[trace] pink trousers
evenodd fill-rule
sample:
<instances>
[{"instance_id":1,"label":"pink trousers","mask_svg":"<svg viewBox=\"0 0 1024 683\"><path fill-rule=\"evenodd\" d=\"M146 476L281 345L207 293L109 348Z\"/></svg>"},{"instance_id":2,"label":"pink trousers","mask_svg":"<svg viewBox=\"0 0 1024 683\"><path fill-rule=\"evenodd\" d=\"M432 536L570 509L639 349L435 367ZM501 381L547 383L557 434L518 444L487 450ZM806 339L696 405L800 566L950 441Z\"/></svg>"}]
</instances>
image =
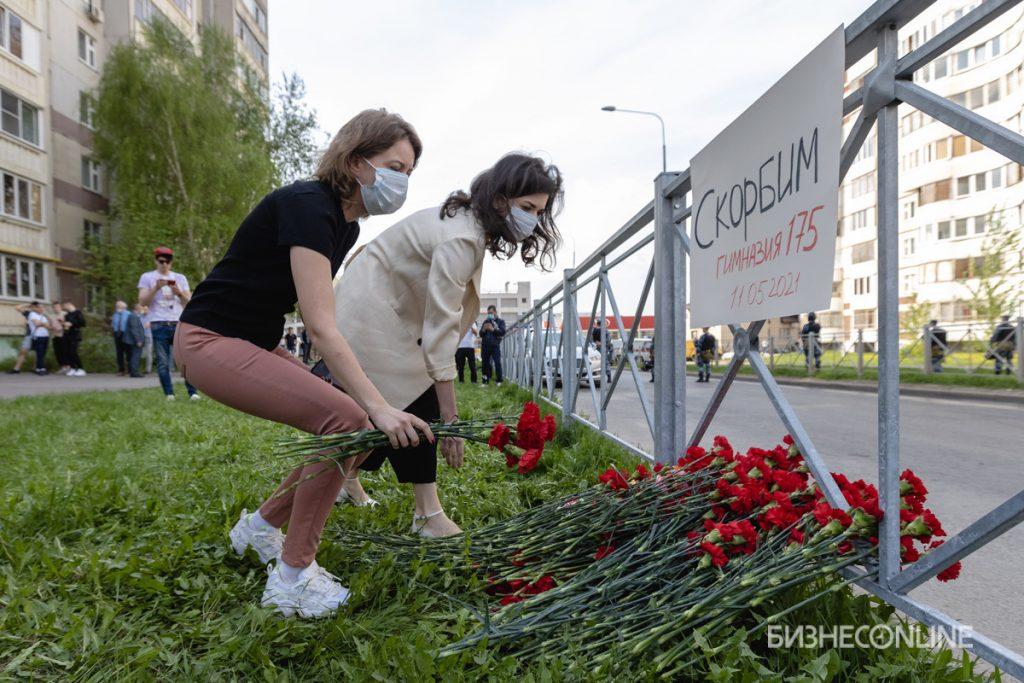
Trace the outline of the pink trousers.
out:
<instances>
[{"instance_id":1,"label":"pink trousers","mask_svg":"<svg viewBox=\"0 0 1024 683\"><path fill-rule=\"evenodd\" d=\"M179 322L173 345L174 358L184 377L208 397L245 413L284 424L317 435L349 432L372 427L367 415L352 398L312 374L306 366L283 349L266 350L244 340L222 336L207 329ZM313 563L324 526L344 479L336 464L328 461L296 467L260 508L261 517L277 528L288 526L282 558L289 566L306 567Z\"/></svg>"}]
</instances>

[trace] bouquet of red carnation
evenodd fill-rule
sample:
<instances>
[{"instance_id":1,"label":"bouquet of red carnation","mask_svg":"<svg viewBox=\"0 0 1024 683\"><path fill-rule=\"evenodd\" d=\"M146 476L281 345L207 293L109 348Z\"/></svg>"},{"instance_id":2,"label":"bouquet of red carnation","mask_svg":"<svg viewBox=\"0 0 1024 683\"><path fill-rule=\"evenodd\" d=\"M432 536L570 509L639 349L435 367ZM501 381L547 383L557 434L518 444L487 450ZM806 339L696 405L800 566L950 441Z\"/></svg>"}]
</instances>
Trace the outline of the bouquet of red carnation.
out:
<instances>
[{"instance_id":1,"label":"bouquet of red carnation","mask_svg":"<svg viewBox=\"0 0 1024 683\"><path fill-rule=\"evenodd\" d=\"M489 446L504 454L508 468L516 468L519 474L526 474L535 468L542 455L545 443L553 440L556 429L556 421L552 415L541 418L539 407L534 402L527 402L519 417L514 431L501 421L495 426L487 442Z\"/></svg>"}]
</instances>

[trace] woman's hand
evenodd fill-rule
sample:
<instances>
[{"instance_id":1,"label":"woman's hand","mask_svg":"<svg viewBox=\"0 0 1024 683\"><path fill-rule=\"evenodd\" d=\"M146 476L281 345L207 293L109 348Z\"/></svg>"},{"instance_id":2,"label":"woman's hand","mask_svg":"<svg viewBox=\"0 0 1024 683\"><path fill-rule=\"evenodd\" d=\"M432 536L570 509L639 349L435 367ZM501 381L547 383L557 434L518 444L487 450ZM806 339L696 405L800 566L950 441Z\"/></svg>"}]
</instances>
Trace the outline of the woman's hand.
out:
<instances>
[{"instance_id":1,"label":"woman's hand","mask_svg":"<svg viewBox=\"0 0 1024 683\"><path fill-rule=\"evenodd\" d=\"M370 418L376 428L386 434L393 448L415 446L419 445L420 439L418 429L431 443L435 440L428 423L413 415L402 411L386 404L382 407L368 412Z\"/></svg>"},{"instance_id":2,"label":"woman's hand","mask_svg":"<svg viewBox=\"0 0 1024 683\"><path fill-rule=\"evenodd\" d=\"M447 464L451 467L457 469L462 466L464 459L464 439L456 437L443 437L441 447L442 454Z\"/></svg>"}]
</instances>

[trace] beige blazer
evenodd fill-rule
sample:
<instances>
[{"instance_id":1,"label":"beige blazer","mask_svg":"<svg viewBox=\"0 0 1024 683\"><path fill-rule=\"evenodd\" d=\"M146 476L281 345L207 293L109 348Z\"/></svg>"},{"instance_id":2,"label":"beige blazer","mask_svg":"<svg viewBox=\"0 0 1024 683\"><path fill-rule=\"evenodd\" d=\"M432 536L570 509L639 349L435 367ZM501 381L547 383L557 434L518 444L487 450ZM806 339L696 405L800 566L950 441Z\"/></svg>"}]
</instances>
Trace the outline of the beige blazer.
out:
<instances>
[{"instance_id":1,"label":"beige blazer","mask_svg":"<svg viewBox=\"0 0 1024 683\"><path fill-rule=\"evenodd\" d=\"M418 211L385 231L354 257L335 286L337 327L350 344L364 371L389 403L398 408L407 407L436 381L450 381L456 377L454 357L458 344L479 313L480 281L485 250L484 235L471 213L463 212L452 218L439 219L439 207Z\"/></svg>"}]
</instances>

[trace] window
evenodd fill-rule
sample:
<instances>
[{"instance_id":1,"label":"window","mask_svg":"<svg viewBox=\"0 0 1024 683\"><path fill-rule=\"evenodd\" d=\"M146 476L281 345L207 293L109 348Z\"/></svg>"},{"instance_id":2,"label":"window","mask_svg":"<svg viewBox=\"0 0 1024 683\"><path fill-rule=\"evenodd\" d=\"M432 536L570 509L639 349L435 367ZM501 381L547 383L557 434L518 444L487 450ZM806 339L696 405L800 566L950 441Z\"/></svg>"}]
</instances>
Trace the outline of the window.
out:
<instances>
[{"instance_id":1,"label":"window","mask_svg":"<svg viewBox=\"0 0 1024 683\"><path fill-rule=\"evenodd\" d=\"M863 309L854 311L854 324L856 328L875 327L875 309Z\"/></svg>"},{"instance_id":2,"label":"window","mask_svg":"<svg viewBox=\"0 0 1024 683\"><path fill-rule=\"evenodd\" d=\"M859 197L870 193L874 190L875 182L875 172L872 171L856 178L852 180L850 184L851 190L851 197Z\"/></svg>"},{"instance_id":3,"label":"window","mask_svg":"<svg viewBox=\"0 0 1024 683\"><path fill-rule=\"evenodd\" d=\"M957 196L962 197L970 194L970 176L964 176L957 179Z\"/></svg>"},{"instance_id":4,"label":"window","mask_svg":"<svg viewBox=\"0 0 1024 683\"><path fill-rule=\"evenodd\" d=\"M78 55L80 60L95 70L97 66L96 55L96 42L94 38L79 28L78 35Z\"/></svg>"},{"instance_id":5,"label":"window","mask_svg":"<svg viewBox=\"0 0 1024 683\"><path fill-rule=\"evenodd\" d=\"M172 0L172 2L187 18L192 19L192 0Z\"/></svg>"},{"instance_id":6,"label":"window","mask_svg":"<svg viewBox=\"0 0 1024 683\"><path fill-rule=\"evenodd\" d=\"M942 240L949 239L951 235L951 226L950 221L940 221L937 225L937 239Z\"/></svg>"},{"instance_id":7,"label":"window","mask_svg":"<svg viewBox=\"0 0 1024 683\"><path fill-rule=\"evenodd\" d=\"M82 186L87 189L97 193L101 193L101 168L98 162L88 157L82 156L81 163Z\"/></svg>"},{"instance_id":8,"label":"window","mask_svg":"<svg viewBox=\"0 0 1024 683\"><path fill-rule=\"evenodd\" d=\"M862 277L854 279L854 295L863 295L870 294L871 288L871 276L866 277Z\"/></svg>"},{"instance_id":9,"label":"window","mask_svg":"<svg viewBox=\"0 0 1024 683\"><path fill-rule=\"evenodd\" d=\"M903 238L903 251L902 249L903 256L911 256L915 254L916 248L916 238L914 237Z\"/></svg>"},{"instance_id":10,"label":"window","mask_svg":"<svg viewBox=\"0 0 1024 683\"><path fill-rule=\"evenodd\" d=\"M955 224L955 231L954 233L956 237L963 237L967 235L967 225L969 219L964 218L962 219L956 219Z\"/></svg>"},{"instance_id":11,"label":"window","mask_svg":"<svg viewBox=\"0 0 1024 683\"><path fill-rule=\"evenodd\" d=\"M910 219L914 217L916 208L916 201L912 199L903 203L903 210L902 214L904 219Z\"/></svg>"},{"instance_id":12,"label":"window","mask_svg":"<svg viewBox=\"0 0 1024 683\"><path fill-rule=\"evenodd\" d=\"M1000 82L999 80L994 80L987 85L987 94L988 98L987 100L989 104L999 101L1001 93Z\"/></svg>"},{"instance_id":13,"label":"window","mask_svg":"<svg viewBox=\"0 0 1024 683\"><path fill-rule=\"evenodd\" d=\"M874 260L874 242L871 241L853 246L851 250L851 260L853 264L866 262Z\"/></svg>"},{"instance_id":14,"label":"window","mask_svg":"<svg viewBox=\"0 0 1024 683\"><path fill-rule=\"evenodd\" d=\"M242 41L243 45L249 53L252 58L259 64L264 71L268 68L268 59L266 51L261 44L258 39L245 22L240 15L236 15L236 22L238 26L237 37Z\"/></svg>"},{"instance_id":15,"label":"window","mask_svg":"<svg viewBox=\"0 0 1024 683\"><path fill-rule=\"evenodd\" d=\"M2 131L35 145L40 146L39 110L7 90L0 89L0 119L2 119Z\"/></svg>"},{"instance_id":16,"label":"window","mask_svg":"<svg viewBox=\"0 0 1024 683\"><path fill-rule=\"evenodd\" d=\"M848 227L847 231L850 232L866 227L873 224L873 217L874 207L868 209L864 209L853 213L846 217L846 222Z\"/></svg>"},{"instance_id":17,"label":"window","mask_svg":"<svg viewBox=\"0 0 1024 683\"><path fill-rule=\"evenodd\" d=\"M102 291L97 285L89 284L85 288L85 307L86 312L94 314L99 314L103 312L103 300Z\"/></svg>"},{"instance_id":18,"label":"window","mask_svg":"<svg viewBox=\"0 0 1024 683\"><path fill-rule=\"evenodd\" d=\"M865 141L859 150L854 160L855 162L874 157L876 149L877 141L876 135L872 134Z\"/></svg>"},{"instance_id":19,"label":"window","mask_svg":"<svg viewBox=\"0 0 1024 683\"><path fill-rule=\"evenodd\" d=\"M948 73L948 57L943 56L938 59L934 62L934 78L937 79L946 77Z\"/></svg>"},{"instance_id":20,"label":"window","mask_svg":"<svg viewBox=\"0 0 1024 683\"><path fill-rule=\"evenodd\" d=\"M42 186L35 182L20 177L8 172L2 172L2 208L0 212L8 216L42 224Z\"/></svg>"},{"instance_id":21,"label":"window","mask_svg":"<svg viewBox=\"0 0 1024 683\"><path fill-rule=\"evenodd\" d=\"M48 299L45 284L45 265L39 261L6 255L0 261L0 294L6 298L30 300L36 299L43 300Z\"/></svg>"},{"instance_id":22,"label":"window","mask_svg":"<svg viewBox=\"0 0 1024 683\"><path fill-rule=\"evenodd\" d=\"M102 224L84 218L83 225L83 246L87 248L91 246L100 244L102 241Z\"/></svg>"},{"instance_id":23,"label":"window","mask_svg":"<svg viewBox=\"0 0 1024 683\"><path fill-rule=\"evenodd\" d=\"M990 52L991 56L996 56L1000 54L1001 48L1001 36L997 35L989 41Z\"/></svg>"},{"instance_id":24,"label":"window","mask_svg":"<svg viewBox=\"0 0 1024 683\"><path fill-rule=\"evenodd\" d=\"M842 280L834 280L832 284L832 298L840 298L842 295Z\"/></svg>"},{"instance_id":25,"label":"window","mask_svg":"<svg viewBox=\"0 0 1024 683\"><path fill-rule=\"evenodd\" d=\"M267 31L267 16L265 10L257 4L256 0L243 0L243 4L256 21L256 23L261 32L266 33Z\"/></svg>"},{"instance_id":26,"label":"window","mask_svg":"<svg viewBox=\"0 0 1024 683\"><path fill-rule=\"evenodd\" d=\"M939 181L922 186L919 190L919 194L918 205L921 206L933 202L946 200L950 198L952 180L948 180Z\"/></svg>"},{"instance_id":27,"label":"window","mask_svg":"<svg viewBox=\"0 0 1024 683\"><path fill-rule=\"evenodd\" d=\"M984 104L984 87L976 87L967 92L967 106L972 109L981 108Z\"/></svg>"},{"instance_id":28,"label":"window","mask_svg":"<svg viewBox=\"0 0 1024 683\"><path fill-rule=\"evenodd\" d=\"M935 142L935 159L943 159L949 156L949 138L945 138Z\"/></svg>"},{"instance_id":29,"label":"window","mask_svg":"<svg viewBox=\"0 0 1024 683\"><path fill-rule=\"evenodd\" d=\"M0 46L13 55L21 59L23 55L22 24L21 18L12 12L4 8L0 7Z\"/></svg>"},{"instance_id":30,"label":"window","mask_svg":"<svg viewBox=\"0 0 1024 683\"><path fill-rule=\"evenodd\" d=\"M95 109L93 98L87 91L80 91L79 104L79 119L82 124L90 128L93 128Z\"/></svg>"}]
</instances>

